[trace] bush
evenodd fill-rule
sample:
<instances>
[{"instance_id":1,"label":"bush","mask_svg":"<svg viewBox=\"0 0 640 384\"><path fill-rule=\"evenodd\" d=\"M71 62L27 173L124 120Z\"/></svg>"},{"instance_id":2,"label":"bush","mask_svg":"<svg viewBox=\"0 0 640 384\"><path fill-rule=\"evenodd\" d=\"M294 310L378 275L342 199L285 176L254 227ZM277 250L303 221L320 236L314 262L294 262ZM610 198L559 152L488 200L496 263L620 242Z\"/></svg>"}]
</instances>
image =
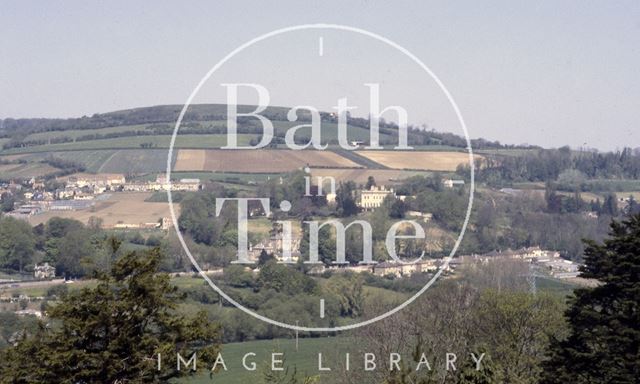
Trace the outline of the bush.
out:
<instances>
[{"instance_id":1,"label":"bush","mask_svg":"<svg viewBox=\"0 0 640 384\"><path fill-rule=\"evenodd\" d=\"M261 268L258 278L258 285L261 289L265 288L270 289L290 295L297 295L303 293L314 294L318 289L318 285L314 279L294 269L278 263L274 261L270 261Z\"/></svg>"},{"instance_id":2,"label":"bush","mask_svg":"<svg viewBox=\"0 0 640 384\"><path fill-rule=\"evenodd\" d=\"M254 284L252 273L249 271L245 270L245 267L238 265L232 265L224 268L224 274L223 278L225 283L231 287L242 288L252 287Z\"/></svg>"},{"instance_id":3,"label":"bush","mask_svg":"<svg viewBox=\"0 0 640 384\"><path fill-rule=\"evenodd\" d=\"M62 297L68 293L68 286L64 284L59 284L61 285L56 285L51 287L46 291L45 296L45 297L55 299L61 298Z\"/></svg>"},{"instance_id":4,"label":"bush","mask_svg":"<svg viewBox=\"0 0 640 384\"><path fill-rule=\"evenodd\" d=\"M145 245L152 247L156 247L161 245L161 241L162 241L160 237L153 235L152 235L148 237L145 243Z\"/></svg>"}]
</instances>

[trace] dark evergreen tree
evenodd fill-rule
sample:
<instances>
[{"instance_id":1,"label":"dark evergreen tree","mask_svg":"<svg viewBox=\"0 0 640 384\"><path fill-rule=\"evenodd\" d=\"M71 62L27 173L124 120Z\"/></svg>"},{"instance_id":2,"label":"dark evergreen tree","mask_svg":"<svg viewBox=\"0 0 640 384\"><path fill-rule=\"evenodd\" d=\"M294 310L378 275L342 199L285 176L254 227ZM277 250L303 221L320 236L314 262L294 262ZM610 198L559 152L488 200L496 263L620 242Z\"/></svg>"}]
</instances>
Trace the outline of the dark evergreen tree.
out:
<instances>
[{"instance_id":1,"label":"dark evergreen tree","mask_svg":"<svg viewBox=\"0 0 640 384\"><path fill-rule=\"evenodd\" d=\"M630 216L640 214L640 205L635 199L633 195L630 195L627 207L627 214Z\"/></svg>"},{"instance_id":2,"label":"dark evergreen tree","mask_svg":"<svg viewBox=\"0 0 640 384\"><path fill-rule=\"evenodd\" d=\"M552 340L551 353L545 364L545 371L542 383L637 383L640 376L640 214L621 222L612 222L611 227L610 238L599 244L593 241L586 241L585 264L581 269L583 277L599 280L602 284L594 288L577 289L565 315L571 327L569 336L563 340Z\"/></svg>"},{"instance_id":3,"label":"dark evergreen tree","mask_svg":"<svg viewBox=\"0 0 640 384\"><path fill-rule=\"evenodd\" d=\"M376 184L375 180L373 176L368 176L366 186L365 184L365 189L369 190L371 187L376 186Z\"/></svg>"},{"instance_id":4,"label":"dark evergreen tree","mask_svg":"<svg viewBox=\"0 0 640 384\"><path fill-rule=\"evenodd\" d=\"M158 272L161 259L160 251L156 250L130 253L117 260L109 274L99 274L97 286L70 293L52 307L47 309L48 325L42 324L38 332L23 335L12 347L0 353L0 383L166 383L173 377L191 374L190 369L176 370L176 352L188 359L197 351L197 360L214 361L219 350L218 327L209 321L205 312L201 312L194 316L186 316L178 310L177 304L183 297L171 283L169 276ZM156 369L158 353L162 356L161 370ZM200 369L206 369L205 364L199 364Z\"/></svg>"},{"instance_id":5,"label":"dark evergreen tree","mask_svg":"<svg viewBox=\"0 0 640 384\"><path fill-rule=\"evenodd\" d=\"M616 194L611 193L606 196L606 197L603 204L603 213L612 216L616 216L619 214L618 210Z\"/></svg>"},{"instance_id":6,"label":"dark evergreen tree","mask_svg":"<svg viewBox=\"0 0 640 384\"><path fill-rule=\"evenodd\" d=\"M268 262L272 260L275 260L273 254L269 254L265 249L262 249L258 259L258 265L260 266L264 265Z\"/></svg>"},{"instance_id":7,"label":"dark evergreen tree","mask_svg":"<svg viewBox=\"0 0 640 384\"><path fill-rule=\"evenodd\" d=\"M354 215L358 213L358 208L355 199L355 191L356 187L354 182L350 181L345 183L341 182L338 187L336 193L337 212L339 216L346 217Z\"/></svg>"},{"instance_id":8,"label":"dark evergreen tree","mask_svg":"<svg viewBox=\"0 0 640 384\"><path fill-rule=\"evenodd\" d=\"M478 369L472 359L465 359L459 378L458 384L492 384L497 382L496 367L489 354L486 350L482 349L475 354L480 357L482 353L485 353L481 361L480 369Z\"/></svg>"}]
</instances>

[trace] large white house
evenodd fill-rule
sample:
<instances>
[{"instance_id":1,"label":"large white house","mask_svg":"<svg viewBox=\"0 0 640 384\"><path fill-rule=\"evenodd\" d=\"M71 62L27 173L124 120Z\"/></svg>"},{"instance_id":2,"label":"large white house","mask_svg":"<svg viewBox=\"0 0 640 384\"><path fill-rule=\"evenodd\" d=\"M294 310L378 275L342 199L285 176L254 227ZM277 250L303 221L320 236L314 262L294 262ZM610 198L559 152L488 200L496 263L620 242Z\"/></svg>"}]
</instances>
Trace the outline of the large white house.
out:
<instances>
[{"instance_id":1,"label":"large white house","mask_svg":"<svg viewBox=\"0 0 640 384\"><path fill-rule=\"evenodd\" d=\"M390 195L396 198L396 195L393 189L388 189L384 186L372 186L367 190L364 189L360 191L358 200L357 201L360 208L367 210L372 210L378 208L382 205L385 198Z\"/></svg>"}]
</instances>

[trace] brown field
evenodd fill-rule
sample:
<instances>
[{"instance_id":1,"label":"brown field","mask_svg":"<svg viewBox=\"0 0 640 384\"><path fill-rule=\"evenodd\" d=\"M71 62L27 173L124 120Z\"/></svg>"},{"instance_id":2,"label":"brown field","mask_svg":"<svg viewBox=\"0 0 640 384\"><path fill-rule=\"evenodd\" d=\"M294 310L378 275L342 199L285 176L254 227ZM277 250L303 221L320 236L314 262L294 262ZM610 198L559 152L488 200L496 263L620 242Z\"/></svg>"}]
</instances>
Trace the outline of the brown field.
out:
<instances>
[{"instance_id":1,"label":"brown field","mask_svg":"<svg viewBox=\"0 0 640 384\"><path fill-rule=\"evenodd\" d=\"M417 171L394 170L378 169L338 169L316 168L311 171L314 184L316 181L316 177L327 177L331 176L335 178L336 182L345 181L353 181L358 184L365 184L369 176L373 176L377 183L384 184L397 184L410 177L418 175L427 175L427 172Z\"/></svg>"},{"instance_id":2,"label":"brown field","mask_svg":"<svg viewBox=\"0 0 640 384\"><path fill-rule=\"evenodd\" d=\"M203 171L226 172L269 173L287 172L299 169L304 166L328 168L360 168L360 165L333 152L325 151L261 150L179 150L174 171Z\"/></svg>"},{"instance_id":3,"label":"brown field","mask_svg":"<svg viewBox=\"0 0 640 384\"><path fill-rule=\"evenodd\" d=\"M170 212L168 203L160 202L145 202L144 200L151 196L151 193L112 193L109 199L102 201L96 201L95 206L87 209L75 211L50 211L34 216L29 219L30 224L35 225L45 222L52 217L60 217L76 219L86 224L91 216L102 219L104 228L113 227L117 223L136 224L156 222L163 217L170 217ZM180 209L179 204L175 204L176 215L179 215Z\"/></svg>"},{"instance_id":4,"label":"brown field","mask_svg":"<svg viewBox=\"0 0 640 384\"><path fill-rule=\"evenodd\" d=\"M427 170L434 171L455 171L458 164L469 164L469 155L463 152L443 151L380 151L364 150L356 153L389 168L398 169ZM475 158L482 157L476 155Z\"/></svg>"},{"instance_id":5,"label":"brown field","mask_svg":"<svg viewBox=\"0 0 640 384\"><path fill-rule=\"evenodd\" d=\"M174 171L183 171L200 170L204 170L206 157L206 150L190 149L182 149L184 150L179 150L174 168Z\"/></svg>"}]
</instances>

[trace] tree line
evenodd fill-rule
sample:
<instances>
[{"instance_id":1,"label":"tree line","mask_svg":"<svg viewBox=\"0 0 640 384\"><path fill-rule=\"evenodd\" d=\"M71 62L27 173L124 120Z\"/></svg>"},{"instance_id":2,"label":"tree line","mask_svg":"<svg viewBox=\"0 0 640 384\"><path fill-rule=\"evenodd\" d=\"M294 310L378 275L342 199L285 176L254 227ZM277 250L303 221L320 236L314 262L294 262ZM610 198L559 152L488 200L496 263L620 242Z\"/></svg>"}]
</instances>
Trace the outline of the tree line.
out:
<instances>
[{"instance_id":1,"label":"tree line","mask_svg":"<svg viewBox=\"0 0 640 384\"><path fill-rule=\"evenodd\" d=\"M482 160L478 160L476 166L476 180L495 186L507 185L514 182L556 181L563 172L569 170L575 170L584 175L586 179L636 179L640 178L640 151L629 148L612 152L572 151L568 146L557 149L540 149L528 151L515 155L487 156ZM469 177L469 165L460 165L457 170L458 174ZM589 190L588 183L577 185L583 190Z\"/></svg>"}]
</instances>

